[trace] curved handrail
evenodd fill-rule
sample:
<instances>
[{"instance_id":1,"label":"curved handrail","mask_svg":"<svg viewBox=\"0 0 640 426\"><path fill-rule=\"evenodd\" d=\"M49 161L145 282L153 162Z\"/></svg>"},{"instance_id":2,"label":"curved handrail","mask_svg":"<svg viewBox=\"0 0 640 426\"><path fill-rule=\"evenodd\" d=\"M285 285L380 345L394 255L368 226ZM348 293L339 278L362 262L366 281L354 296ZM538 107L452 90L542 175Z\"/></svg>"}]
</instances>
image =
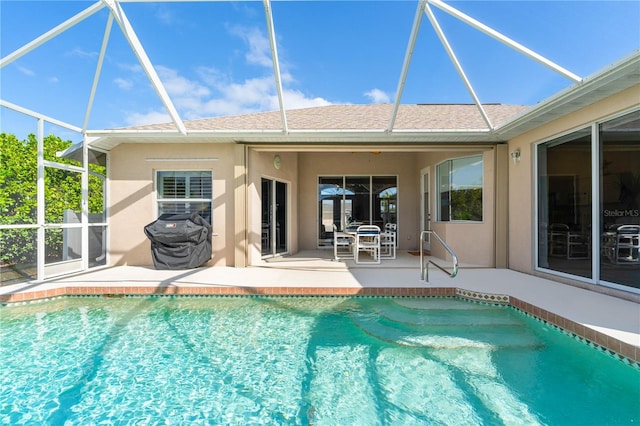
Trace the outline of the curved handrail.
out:
<instances>
[{"instance_id":1,"label":"curved handrail","mask_svg":"<svg viewBox=\"0 0 640 426\"><path fill-rule=\"evenodd\" d=\"M435 231L429 230L421 231L420 238L420 255L421 275L421 279L428 282L428 264L432 264L442 271L446 273L450 278L454 278L458 272L458 260L456 255L453 251L439 235ZM453 268L451 272L440 265L430 260L426 264L424 261L424 249L423 245L425 240L425 235L431 235L435 236L437 241L445 248L452 258Z\"/></svg>"}]
</instances>

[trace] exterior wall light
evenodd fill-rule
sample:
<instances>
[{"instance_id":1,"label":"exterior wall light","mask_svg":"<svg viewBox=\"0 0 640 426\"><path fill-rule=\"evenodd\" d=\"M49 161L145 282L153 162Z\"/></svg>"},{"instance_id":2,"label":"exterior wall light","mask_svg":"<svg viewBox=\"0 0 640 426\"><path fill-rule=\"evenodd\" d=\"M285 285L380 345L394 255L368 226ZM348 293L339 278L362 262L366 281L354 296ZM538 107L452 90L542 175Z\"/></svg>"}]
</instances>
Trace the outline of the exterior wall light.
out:
<instances>
[{"instance_id":1,"label":"exterior wall light","mask_svg":"<svg viewBox=\"0 0 640 426\"><path fill-rule=\"evenodd\" d=\"M515 164L519 162L521 158L521 152L520 148L518 148L516 149L510 153L511 158Z\"/></svg>"}]
</instances>

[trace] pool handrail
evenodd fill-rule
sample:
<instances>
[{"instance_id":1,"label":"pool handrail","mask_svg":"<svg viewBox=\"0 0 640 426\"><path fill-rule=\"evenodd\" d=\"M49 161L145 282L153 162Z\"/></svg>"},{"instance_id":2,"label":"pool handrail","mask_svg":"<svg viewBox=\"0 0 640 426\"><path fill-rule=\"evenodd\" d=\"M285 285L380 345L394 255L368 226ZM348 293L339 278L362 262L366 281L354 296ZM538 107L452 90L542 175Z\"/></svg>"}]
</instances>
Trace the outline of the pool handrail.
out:
<instances>
[{"instance_id":1,"label":"pool handrail","mask_svg":"<svg viewBox=\"0 0 640 426\"><path fill-rule=\"evenodd\" d=\"M435 231L431 230L423 230L420 235L420 257L421 279L422 280L428 283L429 282L428 275L428 265L431 264L447 274L451 278L455 278L458 272L458 259L455 253ZM424 245L426 235L431 235L435 236L437 241L444 247L447 252L451 255L453 267L451 272L442 266L430 259L425 264L424 257Z\"/></svg>"}]
</instances>

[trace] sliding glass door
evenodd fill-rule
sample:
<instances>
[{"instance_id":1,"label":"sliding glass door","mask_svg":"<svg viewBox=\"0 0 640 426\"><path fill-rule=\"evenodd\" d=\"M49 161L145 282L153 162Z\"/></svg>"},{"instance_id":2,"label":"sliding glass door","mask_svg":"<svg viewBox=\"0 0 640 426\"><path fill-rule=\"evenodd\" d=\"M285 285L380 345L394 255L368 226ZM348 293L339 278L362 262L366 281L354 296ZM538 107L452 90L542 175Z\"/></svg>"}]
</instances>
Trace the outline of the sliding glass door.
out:
<instances>
[{"instance_id":1,"label":"sliding glass door","mask_svg":"<svg viewBox=\"0 0 640 426\"><path fill-rule=\"evenodd\" d=\"M538 245L539 266L557 271L589 278L593 276L591 261L592 210L591 197L592 178L591 173L591 129L588 128L555 140L551 143L538 145L538 218L539 222Z\"/></svg>"},{"instance_id":2,"label":"sliding glass door","mask_svg":"<svg viewBox=\"0 0 640 426\"><path fill-rule=\"evenodd\" d=\"M600 159L600 228L601 242L600 277L602 281L640 288L640 111L599 125Z\"/></svg>"},{"instance_id":3,"label":"sliding glass door","mask_svg":"<svg viewBox=\"0 0 640 426\"><path fill-rule=\"evenodd\" d=\"M376 225L383 229L387 223L397 224L397 176L331 176L329 177L320 177L318 181L318 247L332 247L334 230L341 231L347 227L362 224L371 224Z\"/></svg>"},{"instance_id":4,"label":"sliding glass door","mask_svg":"<svg viewBox=\"0 0 640 426\"><path fill-rule=\"evenodd\" d=\"M538 145L537 150L538 193L537 206L538 213L537 258L538 268L570 276L584 277L589 282L640 289L640 111L635 111L620 117L606 121Z\"/></svg>"},{"instance_id":5,"label":"sliding glass door","mask_svg":"<svg viewBox=\"0 0 640 426\"><path fill-rule=\"evenodd\" d=\"M263 256L282 254L288 252L287 215L287 184L279 181L262 178L262 207L261 252Z\"/></svg>"}]
</instances>

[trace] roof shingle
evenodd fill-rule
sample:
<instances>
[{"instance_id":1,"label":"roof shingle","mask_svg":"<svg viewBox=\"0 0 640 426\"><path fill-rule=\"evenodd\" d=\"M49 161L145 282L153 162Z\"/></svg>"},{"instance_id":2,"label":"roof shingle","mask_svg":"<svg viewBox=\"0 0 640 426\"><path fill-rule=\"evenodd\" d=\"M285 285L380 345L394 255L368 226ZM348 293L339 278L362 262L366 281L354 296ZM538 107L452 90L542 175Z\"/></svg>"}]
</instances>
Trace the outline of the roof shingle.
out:
<instances>
[{"instance_id":1,"label":"roof shingle","mask_svg":"<svg viewBox=\"0 0 640 426\"><path fill-rule=\"evenodd\" d=\"M390 121L393 105L389 104L350 105L333 105L291 110L286 111L288 129L295 130L382 130L387 128ZM393 130L456 130L460 131L486 129L487 126L475 104L420 104L416 105L400 105ZM280 130L283 126L280 111L273 111L231 116L226 116L184 121L188 131L240 130ZM529 107L520 105L488 104L482 106L492 123L495 126L522 112ZM163 123L128 127L125 130L173 130L176 126L172 123Z\"/></svg>"}]
</instances>

